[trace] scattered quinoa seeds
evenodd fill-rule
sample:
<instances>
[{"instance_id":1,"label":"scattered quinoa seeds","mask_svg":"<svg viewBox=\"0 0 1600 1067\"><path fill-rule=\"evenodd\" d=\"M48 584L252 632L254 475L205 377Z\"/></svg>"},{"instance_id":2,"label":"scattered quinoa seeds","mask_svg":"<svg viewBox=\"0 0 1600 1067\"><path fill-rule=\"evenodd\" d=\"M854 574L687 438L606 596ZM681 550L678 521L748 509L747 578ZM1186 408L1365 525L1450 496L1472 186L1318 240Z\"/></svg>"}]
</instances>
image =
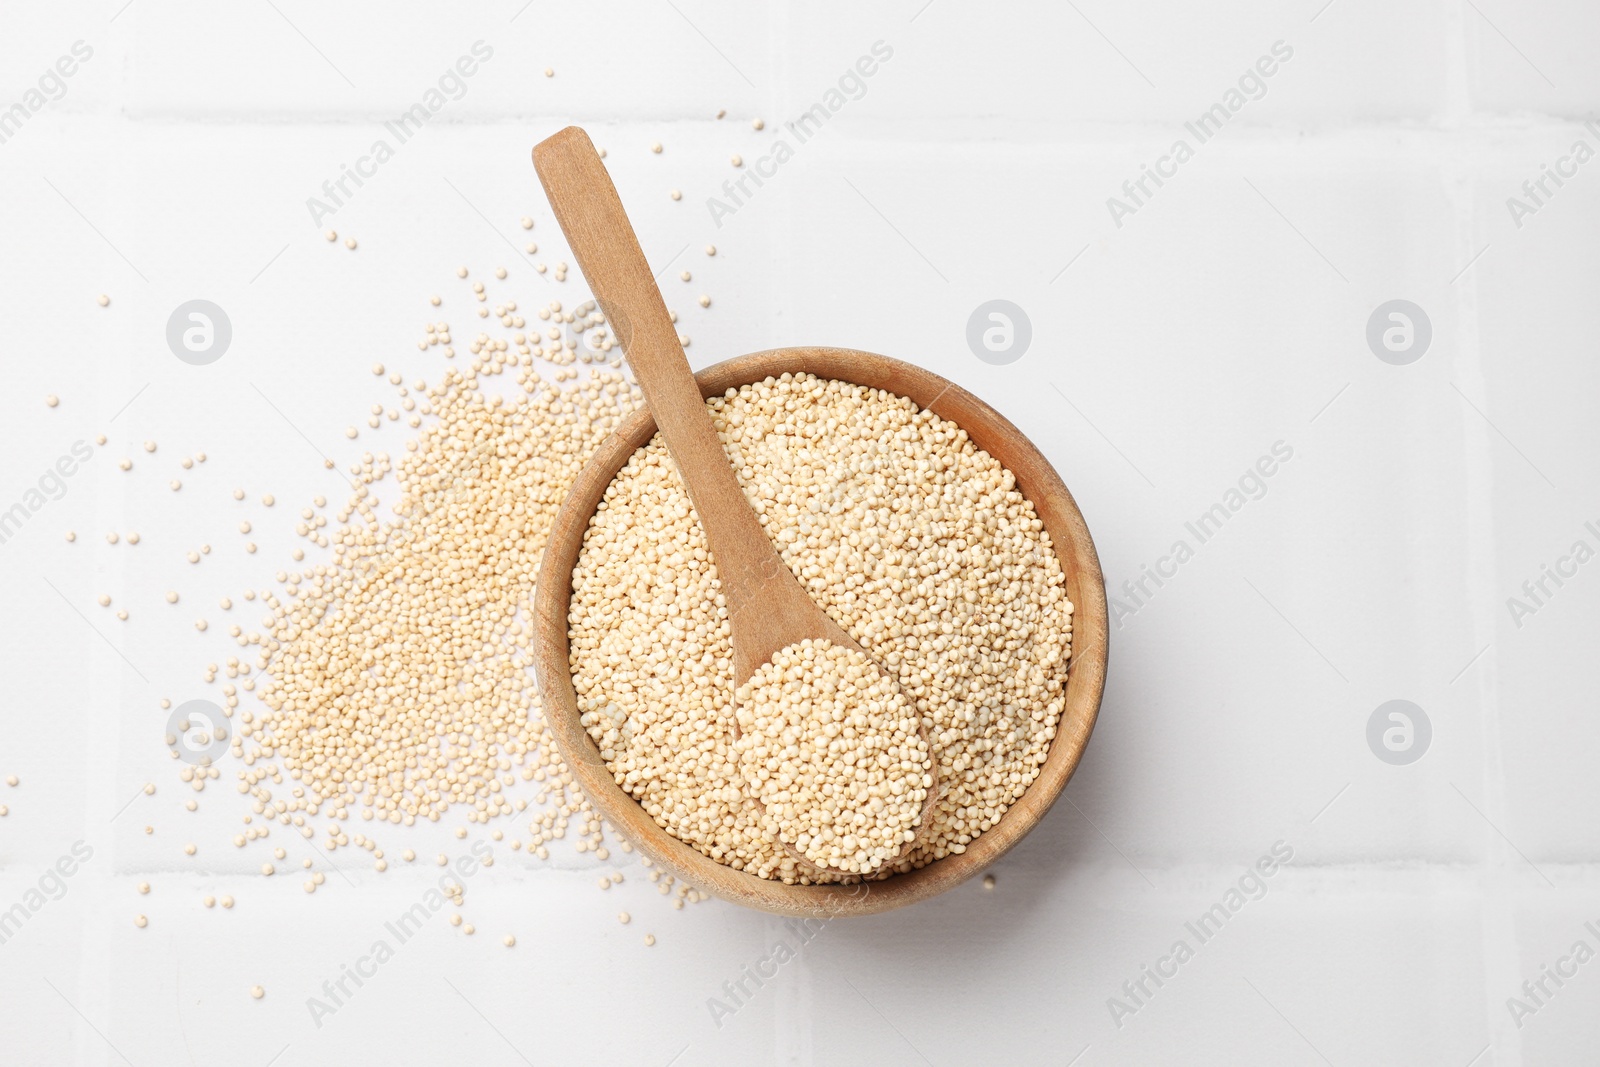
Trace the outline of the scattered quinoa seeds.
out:
<instances>
[{"instance_id":1,"label":"scattered quinoa seeds","mask_svg":"<svg viewBox=\"0 0 1600 1067\"><path fill-rule=\"evenodd\" d=\"M580 841L600 848L600 828L557 753L539 710L530 670L532 628L523 620L554 515L584 460L625 415L643 402L637 387L614 368L590 368L586 382L577 382L576 354L562 344L536 348L555 372L534 370L534 340L494 339L482 333L472 341L473 365L446 371L438 385L418 387L422 413L435 416L397 461L371 454L356 468L362 482L341 513L352 521L331 538L332 561L282 578L283 592L268 597L268 630L260 635L263 676L256 690L266 710L237 728L233 748L248 759L278 760L296 784L293 796L282 797L283 815L331 813L399 824L438 820L458 805L471 823L517 812L505 788L518 778L542 782L539 798L551 817L531 823L535 848L563 834L574 818L584 827ZM399 521L381 521L366 486L389 472L397 479ZM505 373L516 376L511 396L486 395L484 379ZM262 782L251 781L251 793L264 805L280 801ZM584 328L598 324L590 303L582 310ZM448 326L434 324L433 336L448 336Z\"/></svg>"}]
</instances>

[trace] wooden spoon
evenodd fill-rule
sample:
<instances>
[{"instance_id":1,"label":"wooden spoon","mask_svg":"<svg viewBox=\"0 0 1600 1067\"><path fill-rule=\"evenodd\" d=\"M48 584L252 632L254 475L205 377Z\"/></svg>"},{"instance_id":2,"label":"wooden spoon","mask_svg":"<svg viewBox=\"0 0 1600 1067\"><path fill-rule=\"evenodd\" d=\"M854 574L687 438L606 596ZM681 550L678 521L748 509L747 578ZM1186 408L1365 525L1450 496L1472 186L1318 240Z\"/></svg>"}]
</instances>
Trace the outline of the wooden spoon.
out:
<instances>
[{"instance_id":1,"label":"wooden spoon","mask_svg":"<svg viewBox=\"0 0 1600 1067\"><path fill-rule=\"evenodd\" d=\"M556 218L599 305L622 346L707 535L731 622L734 686L740 687L781 649L807 639L822 639L867 655L866 651L813 601L778 554L739 485L687 361L675 327L612 181L586 132L574 125L559 132L534 147L533 161ZM931 784L916 829L923 829L937 795L937 760L933 761ZM819 866L785 842L780 842L797 861L809 867ZM905 855L915 842L905 842L898 855Z\"/></svg>"}]
</instances>

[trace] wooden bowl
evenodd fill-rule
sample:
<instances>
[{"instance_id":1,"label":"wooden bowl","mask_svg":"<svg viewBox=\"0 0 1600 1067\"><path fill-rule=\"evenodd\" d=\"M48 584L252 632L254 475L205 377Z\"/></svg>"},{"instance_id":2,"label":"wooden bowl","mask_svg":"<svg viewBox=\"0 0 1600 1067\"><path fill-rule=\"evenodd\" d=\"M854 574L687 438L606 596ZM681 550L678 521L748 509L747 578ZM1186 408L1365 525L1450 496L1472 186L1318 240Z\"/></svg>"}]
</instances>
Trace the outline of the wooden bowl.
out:
<instances>
[{"instance_id":1,"label":"wooden bowl","mask_svg":"<svg viewBox=\"0 0 1600 1067\"><path fill-rule=\"evenodd\" d=\"M789 371L848 381L904 396L964 429L974 442L1011 471L1051 537L1074 608L1072 652L1064 707L1052 746L1036 780L995 825L960 852L909 872L855 885L789 885L740 871L711 859L663 830L616 782L580 721L569 663L568 615L572 576L589 522L610 483L632 454L656 434L656 424L647 409L634 413L602 444L577 477L554 523L535 591L535 663L544 713L564 759L591 805L645 856L675 877L733 902L780 914L823 917L881 912L931 897L984 870L1030 831L1050 808L1076 768L1095 721L1102 696L1108 648L1107 607L1101 570L1088 528L1066 486L1042 454L1015 426L983 401L936 374L884 356L839 348L797 347L755 353L720 363L695 375L706 398Z\"/></svg>"}]
</instances>

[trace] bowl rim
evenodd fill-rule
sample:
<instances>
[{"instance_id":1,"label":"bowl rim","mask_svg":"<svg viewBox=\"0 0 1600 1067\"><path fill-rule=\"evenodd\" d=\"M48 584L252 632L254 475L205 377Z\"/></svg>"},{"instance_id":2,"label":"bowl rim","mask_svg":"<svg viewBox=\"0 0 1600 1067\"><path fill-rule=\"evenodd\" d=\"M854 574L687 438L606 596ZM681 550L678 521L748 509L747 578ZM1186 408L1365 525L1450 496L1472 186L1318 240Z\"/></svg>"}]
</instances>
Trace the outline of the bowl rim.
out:
<instances>
[{"instance_id":1,"label":"bowl rim","mask_svg":"<svg viewBox=\"0 0 1600 1067\"><path fill-rule=\"evenodd\" d=\"M616 782L580 721L569 663L568 619L572 573L597 504L630 456L653 437L657 429L648 408L629 414L586 461L559 508L542 558L533 601L535 632L533 655L543 713L564 763L594 810L646 857L679 880L738 904L784 915L815 917L876 913L930 898L983 871L1034 828L1054 803L1079 764L1099 712L1108 657L1109 632L1103 575L1087 524L1060 475L1035 445L1004 416L961 386L923 368L875 353L825 346L800 346L759 351L720 362L694 375L705 398L786 373L807 373L894 392L956 424L1011 472L1048 533L1067 580L1068 597L1074 607L1066 698L1050 750L1035 779L995 824L963 849L912 871L854 885L789 885L726 866L666 832Z\"/></svg>"}]
</instances>

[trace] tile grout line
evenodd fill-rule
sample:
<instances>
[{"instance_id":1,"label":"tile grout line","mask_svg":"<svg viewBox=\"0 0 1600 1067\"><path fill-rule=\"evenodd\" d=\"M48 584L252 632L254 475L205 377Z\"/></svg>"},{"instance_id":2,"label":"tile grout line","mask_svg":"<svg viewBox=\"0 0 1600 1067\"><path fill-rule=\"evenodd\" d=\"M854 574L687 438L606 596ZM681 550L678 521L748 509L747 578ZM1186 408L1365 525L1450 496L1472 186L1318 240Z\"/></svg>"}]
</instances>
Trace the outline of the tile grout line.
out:
<instances>
[{"instance_id":1,"label":"tile grout line","mask_svg":"<svg viewBox=\"0 0 1600 1067\"><path fill-rule=\"evenodd\" d=\"M1518 984L1519 945L1511 907L1517 878L1498 859L1507 847L1483 826L1483 855L1479 868L1485 1026L1495 1063L1520 1067L1523 1061L1519 1033L1501 1011L1500 993ZM1493 497L1495 477L1491 431L1486 425L1471 426L1463 419L1461 436L1467 469L1484 471L1483 480L1466 483L1468 531L1466 559L1470 603L1488 605L1484 612L1472 612L1475 648L1493 640L1497 581ZM1506 825L1506 786L1499 710L1493 684L1499 653L1492 647L1478 661L1472 673L1473 694L1480 709L1476 718L1483 755L1481 773L1482 805L1497 825ZM1469 33L1465 7L1451 0L1440 0L1447 29L1447 128L1455 130L1471 120ZM1457 330L1457 364L1482 395L1484 372L1478 314L1478 274L1468 271L1451 287ZM1463 256L1470 259L1476 247L1474 235L1477 202L1471 169L1452 164L1447 172Z\"/></svg>"},{"instance_id":2,"label":"tile grout line","mask_svg":"<svg viewBox=\"0 0 1600 1067\"><path fill-rule=\"evenodd\" d=\"M82 688L90 703L93 742L86 753L87 778L82 787L83 816L69 838L82 838L95 852L87 868L95 875L72 888L83 916L75 951L61 957L72 964L72 972L53 978L112 1043L125 1044L116 1011L122 1001L114 984L115 960L113 922L119 921L132 931L132 916L152 906L119 901L118 886L127 891L120 842L138 817L130 814L144 798L141 791L131 805L127 798L142 775L127 775L120 757L125 745L145 728L161 692L154 667L150 682L125 686L126 668L114 658L86 676ZM151 413L135 403L152 384L134 360L118 360L95 397L99 412L115 411L102 427L108 438L105 446L95 446L97 459L111 470L100 469L85 523L95 530L129 530L128 484L114 480L116 454L135 455L138 419ZM124 603L131 598L130 552L110 552L105 570L94 580ZM119 1058L101 1056L101 1039L80 1024L73 1045L86 1062L123 1063ZM107 335L118 347L128 343L131 327L124 324L110 327ZM151 726L147 740L155 741L159 726ZM128 823L107 822L114 813ZM132 645L119 649L132 656Z\"/></svg>"}]
</instances>

